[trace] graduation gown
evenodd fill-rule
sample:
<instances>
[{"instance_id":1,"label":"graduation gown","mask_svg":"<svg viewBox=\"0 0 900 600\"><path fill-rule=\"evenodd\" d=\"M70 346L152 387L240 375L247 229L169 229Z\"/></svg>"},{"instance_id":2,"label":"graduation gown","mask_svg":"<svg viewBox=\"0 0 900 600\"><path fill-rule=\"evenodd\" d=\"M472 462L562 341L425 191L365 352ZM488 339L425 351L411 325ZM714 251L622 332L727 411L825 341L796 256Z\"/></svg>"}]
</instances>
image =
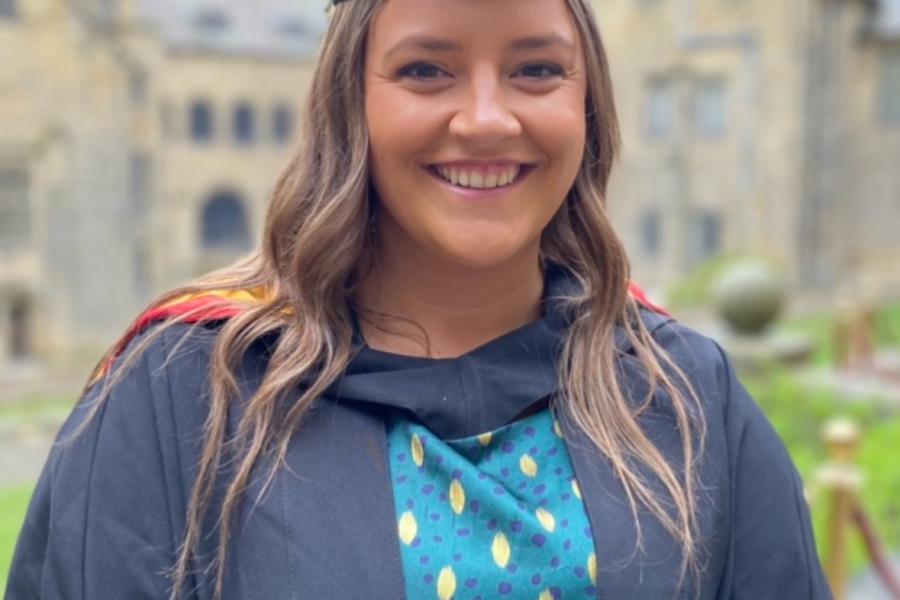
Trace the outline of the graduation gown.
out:
<instances>
[{"instance_id":1,"label":"graduation gown","mask_svg":"<svg viewBox=\"0 0 900 600\"><path fill-rule=\"evenodd\" d=\"M456 359L409 358L361 347L342 378L329 388L294 435L284 468L257 504L264 467L259 468L236 519L226 572L225 599L404 599L406 595L386 442L387 417L400 411L443 438L471 436L504 425L558 391L556 368L561 334L569 320L552 299L563 284L550 278L542 318ZM5 598L9 600L51 600L164 599L171 583L166 576L183 535L187 502L195 479L209 397L208 366L218 327L211 324L202 327L174 326L153 342L82 435L53 449L37 485L14 556ZM647 511L640 511L645 551L635 552L636 528L622 487L608 463L577 428L562 417L560 424L593 533L597 565L597 599L686 598L752 600L823 600L831 597L817 557L800 478L776 433L737 379L731 363L717 344L663 315L643 310L642 317L655 339L687 374L700 397L708 426L707 449L697 463L700 486L698 511L705 568L701 578L675 591L681 555L677 543ZM649 409L638 418L641 428L676 466L681 462L680 441L668 396L658 391ZM218 487L197 562L183 590L185 599L211 599L213 582L201 562L216 552L215 517L222 489ZM647 386L626 335L618 328L615 338L624 388L635 403L643 399ZM246 397L260 384L274 339L256 342L244 358L238 377ZM82 422L100 387L96 385L79 403L61 429L59 439L66 439ZM239 402L228 417L231 432L241 416Z\"/></svg>"}]
</instances>

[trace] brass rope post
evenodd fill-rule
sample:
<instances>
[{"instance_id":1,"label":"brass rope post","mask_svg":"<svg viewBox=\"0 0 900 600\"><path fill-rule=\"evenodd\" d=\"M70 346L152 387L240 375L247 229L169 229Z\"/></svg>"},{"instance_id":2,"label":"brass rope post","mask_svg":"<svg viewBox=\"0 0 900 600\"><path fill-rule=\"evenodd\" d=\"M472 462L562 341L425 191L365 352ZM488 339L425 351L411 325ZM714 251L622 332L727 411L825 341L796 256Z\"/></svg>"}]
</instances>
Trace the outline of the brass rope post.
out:
<instances>
[{"instance_id":1,"label":"brass rope post","mask_svg":"<svg viewBox=\"0 0 900 600\"><path fill-rule=\"evenodd\" d=\"M823 429L823 439L827 447L828 461L819 471L818 479L828 503L827 539L828 543L825 559L825 570L835 600L845 600L848 580L848 534L853 522L853 511L856 496L862 482L861 475L853 463L859 442L859 430L851 419L839 418L828 421Z\"/></svg>"}]
</instances>

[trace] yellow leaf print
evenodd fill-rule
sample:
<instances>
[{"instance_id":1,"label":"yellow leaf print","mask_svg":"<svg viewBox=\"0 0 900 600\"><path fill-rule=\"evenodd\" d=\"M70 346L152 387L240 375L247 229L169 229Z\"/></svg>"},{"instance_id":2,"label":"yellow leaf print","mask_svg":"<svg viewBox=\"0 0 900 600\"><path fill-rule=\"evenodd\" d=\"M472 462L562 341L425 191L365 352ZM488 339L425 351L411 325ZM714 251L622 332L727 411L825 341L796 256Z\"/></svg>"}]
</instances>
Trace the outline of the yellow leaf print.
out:
<instances>
[{"instance_id":1,"label":"yellow leaf print","mask_svg":"<svg viewBox=\"0 0 900 600\"><path fill-rule=\"evenodd\" d=\"M538 466L534 459L528 454L523 454L519 461L519 465L522 472L527 476L532 478L536 476L538 472Z\"/></svg>"},{"instance_id":2,"label":"yellow leaf print","mask_svg":"<svg viewBox=\"0 0 900 600\"><path fill-rule=\"evenodd\" d=\"M440 573L437 582L437 595L440 600L451 600L455 593L457 585L455 574L450 566L445 566Z\"/></svg>"},{"instance_id":3,"label":"yellow leaf print","mask_svg":"<svg viewBox=\"0 0 900 600\"><path fill-rule=\"evenodd\" d=\"M558 421L554 419L553 430L556 435L561 438L563 437L561 429Z\"/></svg>"},{"instance_id":4,"label":"yellow leaf print","mask_svg":"<svg viewBox=\"0 0 900 600\"><path fill-rule=\"evenodd\" d=\"M543 508L538 508L535 512L536 517L544 529L551 533L555 530L555 519L550 512Z\"/></svg>"},{"instance_id":5,"label":"yellow leaf print","mask_svg":"<svg viewBox=\"0 0 900 600\"><path fill-rule=\"evenodd\" d=\"M421 467L424 462L424 448L421 440L417 434L413 433L411 440L411 452L413 461L416 465Z\"/></svg>"},{"instance_id":6,"label":"yellow leaf print","mask_svg":"<svg viewBox=\"0 0 900 600\"><path fill-rule=\"evenodd\" d=\"M592 584L596 584L597 574L597 562L595 553L591 553L588 558L587 563L587 568L590 579Z\"/></svg>"},{"instance_id":7,"label":"yellow leaf print","mask_svg":"<svg viewBox=\"0 0 900 600\"><path fill-rule=\"evenodd\" d=\"M482 446L486 446L490 444L492 437L492 432L487 432L478 436L478 441Z\"/></svg>"},{"instance_id":8,"label":"yellow leaf print","mask_svg":"<svg viewBox=\"0 0 900 600\"><path fill-rule=\"evenodd\" d=\"M411 511L407 511L400 517L398 524L398 533L400 538L403 543L408 545L412 543L416 537L417 533L417 523L415 518Z\"/></svg>"},{"instance_id":9,"label":"yellow leaf print","mask_svg":"<svg viewBox=\"0 0 900 600\"><path fill-rule=\"evenodd\" d=\"M511 554L511 547L505 535L501 532L496 534L493 541L491 550L495 563L501 568L505 568L509 561Z\"/></svg>"},{"instance_id":10,"label":"yellow leaf print","mask_svg":"<svg viewBox=\"0 0 900 600\"><path fill-rule=\"evenodd\" d=\"M555 600L553 595L549 589L542 592L539 597L538 600Z\"/></svg>"},{"instance_id":11,"label":"yellow leaf print","mask_svg":"<svg viewBox=\"0 0 900 600\"><path fill-rule=\"evenodd\" d=\"M458 515L463 512L465 505L465 498L466 498L464 489L458 479L453 479L449 489L449 498L451 507L454 513Z\"/></svg>"},{"instance_id":12,"label":"yellow leaf print","mask_svg":"<svg viewBox=\"0 0 900 600\"><path fill-rule=\"evenodd\" d=\"M579 500L583 498L582 497L580 487L577 481L573 479L571 484L572 490L574 494Z\"/></svg>"}]
</instances>

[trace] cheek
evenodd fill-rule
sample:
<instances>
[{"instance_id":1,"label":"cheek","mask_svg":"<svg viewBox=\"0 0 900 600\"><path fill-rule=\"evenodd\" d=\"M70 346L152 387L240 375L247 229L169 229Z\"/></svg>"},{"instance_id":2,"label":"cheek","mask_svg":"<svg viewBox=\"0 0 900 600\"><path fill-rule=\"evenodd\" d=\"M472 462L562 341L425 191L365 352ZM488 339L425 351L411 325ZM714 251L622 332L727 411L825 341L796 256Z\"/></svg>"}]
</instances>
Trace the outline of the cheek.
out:
<instances>
[{"instance_id":1,"label":"cheek","mask_svg":"<svg viewBox=\"0 0 900 600\"><path fill-rule=\"evenodd\" d=\"M536 143L547 153L549 168L560 175L567 173L573 178L581 162L585 146L585 138L586 130L584 110L580 100L576 98L562 102L530 116L527 128L531 131ZM560 180L559 184L566 184Z\"/></svg>"},{"instance_id":2,"label":"cheek","mask_svg":"<svg viewBox=\"0 0 900 600\"><path fill-rule=\"evenodd\" d=\"M382 93L376 89L369 92L366 99L366 112L370 151L370 155L372 174L378 180L382 179L381 172L385 167L385 161L396 153L395 147L398 143L396 132L395 118L390 108L391 101L390 94Z\"/></svg>"},{"instance_id":3,"label":"cheek","mask_svg":"<svg viewBox=\"0 0 900 600\"><path fill-rule=\"evenodd\" d=\"M397 167L404 163L413 167L417 156L421 156L440 136L440 122L435 118L434 111L425 110L428 103L410 101L407 94L387 86L376 86L367 93L366 102L366 111L370 148L372 154L373 168Z\"/></svg>"}]
</instances>

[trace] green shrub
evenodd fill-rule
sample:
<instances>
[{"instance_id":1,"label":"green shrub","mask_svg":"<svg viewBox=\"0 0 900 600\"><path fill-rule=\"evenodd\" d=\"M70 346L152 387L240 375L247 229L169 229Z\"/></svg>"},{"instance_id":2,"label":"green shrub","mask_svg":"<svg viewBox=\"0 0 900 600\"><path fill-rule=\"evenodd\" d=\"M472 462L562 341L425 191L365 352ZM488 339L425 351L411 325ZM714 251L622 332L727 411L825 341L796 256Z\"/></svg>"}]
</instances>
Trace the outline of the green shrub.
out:
<instances>
[{"instance_id":1,"label":"green shrub","mask_svg":"<svg viewBox=\"0 0 900 600\"><path fill-rule=\"evenodd\" d=\"M800 383L796 377L785 371L775 370L761 376L744 378L747 388L767 415L782 438L807 485L814 481L816 472L828 459L821 435L825 423L833 417L850 417L860 426L861 440L856 463L864 478L861 494L862 501L883 543L891 550L900 550L900 459L900 419L880 401L845 400L833 391L813 389ZM824 559L826 545L827 497L820 493L811 508L820 556ZM859 570L869 562L856 534L851 536L850 560L852 570Z\"/></svg>"}]
</instances>

